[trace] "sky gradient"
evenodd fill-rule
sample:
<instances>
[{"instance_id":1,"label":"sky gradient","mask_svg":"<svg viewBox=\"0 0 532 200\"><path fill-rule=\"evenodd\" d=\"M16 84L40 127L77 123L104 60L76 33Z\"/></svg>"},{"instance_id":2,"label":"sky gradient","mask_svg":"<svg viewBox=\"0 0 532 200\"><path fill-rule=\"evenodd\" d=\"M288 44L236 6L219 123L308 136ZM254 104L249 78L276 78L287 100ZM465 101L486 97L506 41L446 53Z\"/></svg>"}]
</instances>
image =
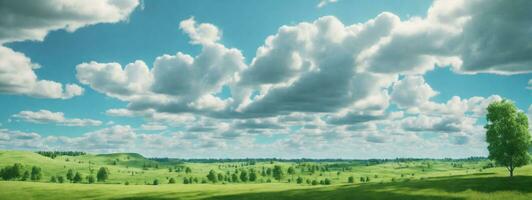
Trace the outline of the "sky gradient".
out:
<instances>
[{"instance_id":1,"label":"sky gradient","mask_svg":"<svg viewBox=\"0 0 532 200\"><path fill-rule=\"evenodd\" d=\"M316 158L466 157L487 155L484 125L485 108L491 102L508 98L532 119L532 18L530 1L503 2L499 1L367 1L330 0L218 1L139 1L135 0L101 1L4 1L0 3L0 97L0 148L34 150L77 150L97 153L118 152L137 152L147 156L196 158L200 157L233 158L249 157Z\"/></svg>"}]
</instances>

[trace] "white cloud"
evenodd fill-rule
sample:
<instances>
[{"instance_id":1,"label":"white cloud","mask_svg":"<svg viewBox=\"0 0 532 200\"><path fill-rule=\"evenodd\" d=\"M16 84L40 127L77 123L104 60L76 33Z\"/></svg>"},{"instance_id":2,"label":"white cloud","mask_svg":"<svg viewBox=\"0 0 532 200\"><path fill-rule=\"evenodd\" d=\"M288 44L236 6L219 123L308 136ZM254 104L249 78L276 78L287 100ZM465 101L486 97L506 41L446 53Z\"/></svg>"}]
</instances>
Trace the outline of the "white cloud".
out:
<instances>
[{"instance_id":1,"label":"white cloud","mask_svg":"<svg viewBox=\"0 0 532 200\"><path fill-rule=\"evenodd\" d=\"M48 80L39 80L34 70L40 67L38 64L32 62L27 56L4 46L5 43L24 41L30 40L35 41L42 41L50 31L63 29L72 32L82 27L99 23L113 23L127 19L128 16L138 4L138 0L109 1L105 0L89 1L78 0L72 1L57 0L33 2L33 1L22 0L20 1L2 1L2 9L0 9L0 93L24 95L40 98L68 99L83 94L83 89L75 84L68 84L64 86L60 83Z\"/></svg>"},{"instance_id":2,"label":"white cloud","mask_svg":"<svg viewBox=\"0 0 532 200\"><path fill-rule=\"evenodd\" d=\"M320 0L318 4L317 3L317 8L321 8L329 4L335 3L339 0Z\"/></svg>"},{"instance_id":3,"label":"white cloud","mask_svg":"<svg viewBox=\"0 0 532 200\"><path fill-rule=\"evenodd\" d=\"M3 18L0 21L0 43L30 40L42 41L50 31L64 29L70 32L73 32L78 29L86 26L101 23L115 23L126 19L139 3L138 0L124 0L118 1L100 0L96 0L88 2L81 0L56 0L35 2L26 0L18 1L2 1L2 8L0 14Z\"/></svg>"},{"instance_id":4,"label":"white cloud","mask_svg":"<svg viewBox=\"0 0 532 200\"><path fill-rule=\"evenodd\" d=\"M396 82L393 86L393 90L391 94L391 100L395 103L401 108L408 108L418 106L422 106L425 104L427 104L432 97L437 95L438 93L431 88L431 86L426 83L423 77L419 76L407 76L401 80Z\"/></svg>"},{"instance_id":5,"label":"white cloud","mask_svg":"<svg viewBox=\"0 0 532 200\"><path fill-rule=\"evenodd\" d=\"M18 119L24 121L34 123L53 123L58 125L67 126L99 126L103 123L98 120L89 119L69 118L64 118L64 113L60 112L53 112L46 110L40 110L35 112L33 111L22 111L16 114L12 115L12 118Z\"/></svg>"},{"instance_id":6,"label":"white cloud","mask_svg":"<svg viewBox=\"0 0 532 200\"><path fill-rule=\"evenodd\" d=\"M53 98L68 99L82 94L84 89L75 84L68 84L63 88L62 84L53 81L45 80L38 80L34 70L40 67L38 64L32 63L30 59L23 54L2 46L0 46L0 93L26 95L39 98Z\"/></svg>"},{"instance_id":7,"label":"white cloud","mask_svg":"<svg viewBox=\"0 0 532 200\"><path fill-rule=\"evenodd\" d=\"M158 131L167 129L167 126L157 123L155 123L151 122L153 123L142 124L141 127L143 130L154 131Z\"/></svg>"},{"instance_id":8,"label":"white cloud","mask_svg":"<svg viewBox=\"0 0 532 200\"><path fill-rule=\"evenodd\" d=\"M433 3L425 18L413 17L399 23L394 27L392 32L358 56L357 61L363 67L373 71L385 73L422 73L436 66L443 66L452 65L453 70L464 73L496 73L503 74L528 73L532 71L532 61L529 56L532 52L529 39L529 29L532 17L528 11L532 6L529 1L517 1L510 3L499 1L466 1L462 0L449 2L441 0Z\"/></svg>"},{"instance_id":9,"label":"white cloud","mask_svg":"<svg viewBox=\"0 0 532 200\"><path fill-rule=\"evenodd\" d=\"M232 99L221 99L213 94L221 90L223 85L230 84L236 80L236 73L245 67L244 58L238 49L229 49L215 41L219 40L211 34L217 35L218 30L215 26L208 24L196 24L192 17L181 23L181 28L191 37L191 42L202 46L202 52L195 57L179 52L175 55L163 55L156 58L151 70L141 61L129 64L124 69L117 63L99 63L95 62L83 63L76 66L77 76L80 82L98 91L121 100L130 102L130 107L136 110L154 109L159 111L176 113L185 111L222 110L230 103Z\"/></svg>"}]
</instances>

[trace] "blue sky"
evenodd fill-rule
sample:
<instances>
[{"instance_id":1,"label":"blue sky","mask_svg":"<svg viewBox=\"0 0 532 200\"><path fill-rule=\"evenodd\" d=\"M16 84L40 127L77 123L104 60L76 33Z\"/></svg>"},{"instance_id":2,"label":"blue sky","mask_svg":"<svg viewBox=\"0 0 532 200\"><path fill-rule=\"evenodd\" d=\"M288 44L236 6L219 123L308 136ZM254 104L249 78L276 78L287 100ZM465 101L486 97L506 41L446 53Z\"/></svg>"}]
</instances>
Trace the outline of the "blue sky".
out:
<instances>
[{"instance_id":1,"label":"blue sky","mask_svg":"<svg viewBox=\"0 0 532 200\"><path fill-rule=\"evenodd\" d=\"M483 109L489 102L503 98L511 99L524 112L531 113L532 58L520 53L532 52L529 33L521 31L530 25L515 24L513 33L525 33L508 39L495 28L482 32L481 24L496 12L488 6L481 12L473 10L475 4L455 2L451 9L463 9L471 19L467 23L458 22L460 17L439 10L441 2L423 1L353 1L341 0L318 7L319 1L304 0L282 1L146 1L127 0L122 5L104 1L97 7L90 7L79 1L72 7L74 16L60 15L66 19L50 19L47 25L37 19L17 17L41 8L43 12L63 14L44 5L21 10L8 10L0 15L13 16L12 21L0 22L0 45L12 51L0 52L3 59L18 58L17 51L41 68L21 67L37 76L29 82L47 80L60 83L64 90L54 93L40 94L36 86L9 86L11 75L19 62L0 63L0 78L0 104L5 105L0 112L0 128L7 139L0 147L18 149L71 149L95 152L137 151L152 156L206 157L211 156L248 157L336 157L339 152L346 152L340 157L355 158L382 157L456 157L486 155L483 139ZM135 74L137 82L130 78L118 83L108 75L133 76L122 70L125 66L140 60L138 69L149 69L149 76ZM395 150L396 145L413 143L430 148L424 154L415 149ZM178 51L196 60L190 69L180 69L188 59L175 56ZM65 84L75 84L84 91L69 95ZM98 67L117 62L119 71ZM32 143L18 139L20 135L31 135ZM516 55L492 54L498 48ZM368 36L361 35L364 30L375 31ZM479 50L469 51L472 46L487 47ZM513 17L528 17L517 11ZM242 153L247 149L256 149L255 153ZM141 84L137 80L151 80L155 81ZM258 53L261 45L268 53ZM318 34L303 38L317 29ZM83 146L93 139L100 142ZM39 35L26 34L38 31L45 34ZM316 153L315 148L328 149ZM438 19L443 15L451 20ZM324 98L331 94L339 97ZM178 147L189 146L186 151ZM20 27L12 24L29 24ZM88 17L96 11L96 17ZM163 55L169 55L166 63ZM116 144L108 146L100 143Z\"/></svg>"}]
</instances>

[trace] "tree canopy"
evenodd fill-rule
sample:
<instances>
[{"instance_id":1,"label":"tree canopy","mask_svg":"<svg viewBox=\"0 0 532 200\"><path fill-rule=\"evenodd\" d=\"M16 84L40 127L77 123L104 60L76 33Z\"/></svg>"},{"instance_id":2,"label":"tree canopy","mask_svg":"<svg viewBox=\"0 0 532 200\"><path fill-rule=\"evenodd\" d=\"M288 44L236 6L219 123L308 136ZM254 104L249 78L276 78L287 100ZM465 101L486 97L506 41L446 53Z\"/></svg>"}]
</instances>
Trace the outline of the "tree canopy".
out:
<instances>
[{"instance_id":1,"label":"tree canopy","mask_svg":"<svg viewBox=\"0 0 532 200\"><path fill-rule=\"evenodd\" d=\"M529 162L530 158L528 150L531 140L530 134L528 130L528 117L522 112L518 111L515 105L510 101L504 100L491 103L487 109L487 123L485 127L487 131L486 134L486 139L488 143L489 159L495 160L499 164L505 166L508 170L511 176L513 176L514 170L517 167L525 165Z\"/></svg>"}]
</instances>

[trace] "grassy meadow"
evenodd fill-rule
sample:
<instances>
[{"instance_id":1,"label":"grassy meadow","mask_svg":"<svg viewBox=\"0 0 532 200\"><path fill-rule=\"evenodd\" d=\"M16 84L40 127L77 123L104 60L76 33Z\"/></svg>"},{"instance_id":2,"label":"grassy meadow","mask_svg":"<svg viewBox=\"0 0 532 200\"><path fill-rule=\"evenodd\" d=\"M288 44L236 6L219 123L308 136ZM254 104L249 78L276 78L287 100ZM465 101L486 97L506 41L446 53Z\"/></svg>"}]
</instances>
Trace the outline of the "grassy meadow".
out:
<instances>
[{"instance_id":1,"label":"grassy meadow","mask_svg":"<svg viewBox=\"0 0 532 200\"><path fill-rule=\"evenodd\" d=\"M253 162L184 162L175 160L163 161L150 160L138 154L115 154L70 156L46 157L33 152L19 151L0 151L0 168L20 162L25 170L30 170L32 166L42 167L42 178L37 181L0 181L0 199L532 199L532 165L518 168L515 177L510 178L504 167L492 167L491 161L483 159L457 160L408 160L366 161L302 162L261 161ZM110 173L109 179L104 182L89 184L85 178L79 183L50 183L51 176L64 176L70 168L84 176L95 173L101 167L107 167ZM243 171L257 171L256 181L229 181L221 180L213 183L205 178L210 170L228 176ZM262 170L276 166L281 166L283 173L281 180L276 180L270 175L263 176ZM191 178L198 181L191 184L183 184L184 179ZM323 179L330 179L330 185L319 184ZM294 169L292 175L287 172L288 168ZM349 177L355 178L353 183L348 182ZM168 183L172 177L177 183ZM153 185L155 178L160 184ZM191 168L190 172L186 173L185 168ZM302 184L296 181L301 176ZM314 180L319 183L313 185Z\"/></svg>"}]
</instances>

